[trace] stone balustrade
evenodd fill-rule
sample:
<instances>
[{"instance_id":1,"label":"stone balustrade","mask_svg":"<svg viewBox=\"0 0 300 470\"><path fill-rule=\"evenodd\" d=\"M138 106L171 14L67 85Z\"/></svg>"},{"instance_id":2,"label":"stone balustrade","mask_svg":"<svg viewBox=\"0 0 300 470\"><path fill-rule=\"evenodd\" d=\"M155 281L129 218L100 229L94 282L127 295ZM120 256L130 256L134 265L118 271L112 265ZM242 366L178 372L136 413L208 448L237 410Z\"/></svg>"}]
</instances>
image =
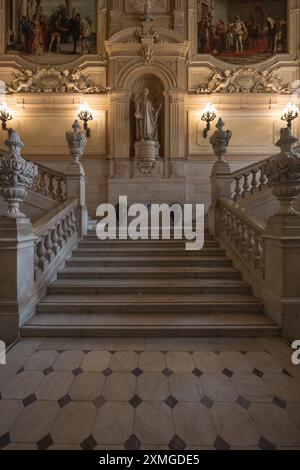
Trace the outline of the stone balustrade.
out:
<instances>
[{"instance_id":1,"label":"stone balustrade","mask_svg":"<svg viewBox=\"0 0 300 470\"><path fill-rule=\"evenodd\" d=\"M270 159L268 159L261 162L251 165L236 172L232 173L232 186L233 190L232 194L232 198L235 202L240 199L245 198L258 192L261 191L265 188L267 188L268 180L266 172L266 168L267 164Z\"/></svg>"},{"instance_id":2,"label":"stone balustrade","mask_svg":"<svg viewBox=\"0 0 300 470\"><path fill-rule=\"evenodd\" d=\"M46 270L51 263L59 256L64 246L71 240L74 235L78 236L76 213L78 206L78 200L66 203L61 206L61 210L45 217L39 220L33 227L33 231L37 238L35 249L34 272L35 270L35 281L37 281Z\"/></svg>"},{"instance_id":3,"label":"stone balustrade","mask_svg":"<svg viewBox=\"0 0 300 470\"><path fill-rule=\"evenodd\" d=\"M231 203L225 200L221 200L221 212L220 219L222 230L221 234L231 246L232 249L235 250L252 271L259 277L263 279L264 277L264 256L265 252L264 245L264 229L255 223Z\"/></svg>"},{"instance_id":4,"label":"stone balustrade","mask_svg":"<svg viewBox=\"0 0 300 470\"><path fill-rule=\"evenodd\" d=\"M63 173L50 169L40 164L37 164L38 172L33 189L32 190L36 193L51 199L60 203L64 202L67 198L67 194L66 177Z\"/></svg>"}]
</instances>

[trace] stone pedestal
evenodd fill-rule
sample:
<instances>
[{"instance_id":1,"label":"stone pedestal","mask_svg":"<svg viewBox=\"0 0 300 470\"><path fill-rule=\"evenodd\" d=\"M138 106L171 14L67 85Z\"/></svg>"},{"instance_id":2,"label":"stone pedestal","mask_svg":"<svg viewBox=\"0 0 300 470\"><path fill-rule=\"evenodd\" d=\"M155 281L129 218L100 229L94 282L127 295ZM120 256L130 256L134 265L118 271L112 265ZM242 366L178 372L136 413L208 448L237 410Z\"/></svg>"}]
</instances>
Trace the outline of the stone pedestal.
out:
<instances>
[{"instance_id":1,"label":"stone pedestal","mask_svg":"<svg viewBox=\"0 0 300 470\"><path fill-rule=\"evenodd\" d=\"M77 199L79 200L78 217L77 216L78 224L78 232L80 239L87 234L88 218L88 212L86 206L85 179L85 172L81 163L72 162L68 167L66 171L67 185L67 200Z\"/></svg>"},{"instance_id":2,"label":"stone pedestal","mask_svg":"<svg viewBox=\"0 0 300 470\"><path fill-rule=\"evenodd\" d=\"M30 221L25 218L10 219L1 217L0 222L0 329L0 339L8 345L18 338L19 334L19 326L23 325L35 312L35 306L32 302L34 287L34 270L35 238Z\"/></svg>"},{"instance_id":3,"label":"stone pedestal","mask_svg":"<svg viewBox=\"0 0 300 470\"><path fill-rule=\"evenodd\" d=\"M143 175L151 174L156 165L159 155L160 143L153 141L147 141L143 140L134 144L135 152L135 159L140 170Z\"/></svg>"},{"instance_id":4,"label":"stone pedestal","mask_svg":"<svg viewBox=\"0 0 300 470\"><path fill-rule=\"evenodd\" d=\"M269 221L265 236L265 282L264 299L267 313L282 326L282 333L285 338L292 340L300 338L300 229L300 216L274 216Z\"/></svg>"}]
</instances>

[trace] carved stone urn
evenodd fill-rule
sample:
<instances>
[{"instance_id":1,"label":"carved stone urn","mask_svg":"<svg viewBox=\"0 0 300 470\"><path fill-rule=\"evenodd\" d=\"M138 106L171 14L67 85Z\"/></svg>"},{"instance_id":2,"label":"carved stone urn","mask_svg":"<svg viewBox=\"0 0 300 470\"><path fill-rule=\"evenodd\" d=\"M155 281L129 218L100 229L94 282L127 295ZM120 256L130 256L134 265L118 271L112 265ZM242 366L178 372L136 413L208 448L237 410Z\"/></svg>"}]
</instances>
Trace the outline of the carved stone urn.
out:
<instances>
[{"instance_id":1,"label":"carved stone urn","mask_svg":"<svg viewBox=\"0 0 300 470\"><path fill-rule=\"evenodd\" d=\"M268 183L272 190L273 195L279 200L281 207L275 215L280 216L291 216L300 215L292 206L300 193L300 154L295 152L294 147L297 142L297 138L292 135L292 131L288 128L281 129L281 130L280 140L279 140L276 145L281 148L281 153L268 163L266 169L266 174L268 178Z\"/></svg>"},{"instance_id":2,"label":"carved stone urn","mask_svg":"<svg viewBox=\"0 0 300 470\"><path fill-rule=\"evenodd\" d=\"M232 132L229 130L225 131L224 128L225 124L220 117L216 126L217 130L210 138L210 142L213 148L214 152L218 159L218 160L215 164L213 169L213 173L220 173L229 172L230 168L229 164L225 160L225 155L226 155L229 143L232 137Z\"/></svg>"},{"instance_id":3,"label":"carved stone urn","mask_svg":"<svg viewBox=\"0 0 300 470\"><path fill-rule=\"evenodd\" d=\"M74 163L79 164L82 156L85 150L87 143L87 139L85 135L81 130L81 126L79 120L75 120L74 124L72 125L73 131L69 132L66 133L66 139L69 147L70 153L74 159Z\"/></svg>"},{"instance_id":4,"label":"carved stone urn","mask_svg":"<svg viewBox=\"0 0 300 470\"><path fill-rule=\"evenodd\" d=\"M0 193L8 205L8 212L3 216L10 219L17 219L27 217L22 213L20 211L20 204L22 204L27 195L27 190L33 187L34 181L38 173L38 169L36 165L23 159L21 155L21 151L24 146L17 132L11 131L8 138L5 143L9 150L8 155L0 155Z\"/></svg>"}]
</instances>

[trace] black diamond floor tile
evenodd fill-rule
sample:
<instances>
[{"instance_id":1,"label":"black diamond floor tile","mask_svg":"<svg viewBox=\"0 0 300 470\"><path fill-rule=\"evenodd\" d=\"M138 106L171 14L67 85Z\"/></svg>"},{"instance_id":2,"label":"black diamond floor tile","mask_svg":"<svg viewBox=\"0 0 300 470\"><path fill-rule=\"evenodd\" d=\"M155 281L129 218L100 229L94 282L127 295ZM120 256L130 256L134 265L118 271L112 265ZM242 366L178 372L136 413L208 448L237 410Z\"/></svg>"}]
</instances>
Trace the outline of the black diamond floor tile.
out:
<instances>
[{"instance_id":1,"label":"black diamond floor tile","mask_svg":"<svg viewBox=\"0 0 300 470\"><path fill-rule=\"evenodd\" d=\"M258 447L262 450L275 450L276 448L277 447L263 437L262 436L259 442Z\"/></svg>"},{"instance_id":2,"label":"black diamond floor tile","mask_svg":"<svg viewBox=\"0 0 300 470\"><path fill-rule=\"evenodd\" d=\"M230 444L228 443L219 436L218 436L215 442L214 443L213 447L217 450L230 450Z\"/></svg>"},{"instance_id":3,"label":"black diamond floor tile","mask_svg":"<svg viewBox=\"0 0 300 470\"><path fill-rule=\"evenodd\" d=\"M165 402L171 409L175 408L176 404L177 406L178 401L171 395L170 395Z\"/></svg>"},{"instance_id":4,"label":"black diamond floor tile","mask_svg":"<svg viewBox=\"0 0 300 470\"><path fill-rule=\"evenodd\" d=\"M80 445L81 449L84 450L93 450L97 445L97 443L93 436L94 435L89 435Z\"/></svg>"},{"instance_id":5,"label":"black diamond floor tile","mask_svg":"<svg viewBox=\"0 0 300 470\"><path fill-rule=\"evenodd\" d=\"M209 397L205 396L201 399L201 403L209 409L211 409L213 407L214 403Z\"/></svg>"},{"instance_id":6,"label":"black diamond floor tile","mask_svg":"<svg viewBox=\"0 0 300 470\"><path fill-rule=\"evenodd\" d=\"M142 444L141 443L137 436L133 435L125 442L124 446L126 450L131 451L129 450L135 451L133 450L138 450L140 449Z\"/></svg>"},{"instance_id":7,"label":"black diamond floor tile","mask_svg":"<svg viewBox=\"0 0 300 470\"><path fill-rule=\"evenodd\" d=\"M139 396L135 395L129 402L131 406L135 409L138 408L143 401Z\"/></svg>"},{"instance_id":8,"label":"black diamond floor tile","mask_svg":"<svg viewBox=\"0 0 300 470\"><path fill-rule=\"evenodd\" d=\"M50 434L44 437L44 438L37 442L37 445L38 449L43 451L49 449L54 443L52 438Z\"/></svg>"},{"instance_id":9,"label":"black diamond floor tile","mask_svg":"<svg viewBox=\"0 0 300 470\"><path fill-rule=\"evenodd\" d=\"M69 395L65 395L65 396L58 400L58 403L61 408L62 408L69 404L72 400Z\"/></svg>"},{"instance_id":10,"label":"black diamond floor tile","mask_svg":"<svg viewBox=\"0 0 300 470\"><path fill-rule=\"evenodd\" d=\"M170 443L169 442L169 447L171 450L178 451L184 450L186 447L186 445L184 441L176 435L172 438L172 439Z\"/></svg>"},{"instance_id":11,"label":"black diamond floor tile","mask_svg":"<svg viewBox=\"0 0 300 470\"><path fill-rule=\"evenodd\" d=\"M23 398L23 403L24 407L26 407L30 405L36 401L37 401L37 396L36 398L35 394L32 394L30 395L24 399Z\"/></svg>"}]
</instances>

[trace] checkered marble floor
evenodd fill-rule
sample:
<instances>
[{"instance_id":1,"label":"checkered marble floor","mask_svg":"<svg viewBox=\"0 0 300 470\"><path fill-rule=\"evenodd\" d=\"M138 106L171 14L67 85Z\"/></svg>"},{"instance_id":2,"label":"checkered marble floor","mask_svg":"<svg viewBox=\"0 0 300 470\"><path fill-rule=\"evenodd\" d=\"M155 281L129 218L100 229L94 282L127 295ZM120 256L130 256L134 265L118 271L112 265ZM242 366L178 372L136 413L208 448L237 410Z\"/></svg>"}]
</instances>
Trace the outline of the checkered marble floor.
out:
<instances>
[{"instance_id":1,"label":"checkered marble floor","mask_svg":"<svg viewBox=\"0 0 300 470\"><path fill-rule=\"evenodd\" d=\"M116 450L250 449L300 449L300 367L291 365L291 348L278 338L243 338L203 339L197 338L47 339L22 339L9 351L6 366L0 366L0 450L70 450L77 449Z\"/></svg>"}]
</instances>

